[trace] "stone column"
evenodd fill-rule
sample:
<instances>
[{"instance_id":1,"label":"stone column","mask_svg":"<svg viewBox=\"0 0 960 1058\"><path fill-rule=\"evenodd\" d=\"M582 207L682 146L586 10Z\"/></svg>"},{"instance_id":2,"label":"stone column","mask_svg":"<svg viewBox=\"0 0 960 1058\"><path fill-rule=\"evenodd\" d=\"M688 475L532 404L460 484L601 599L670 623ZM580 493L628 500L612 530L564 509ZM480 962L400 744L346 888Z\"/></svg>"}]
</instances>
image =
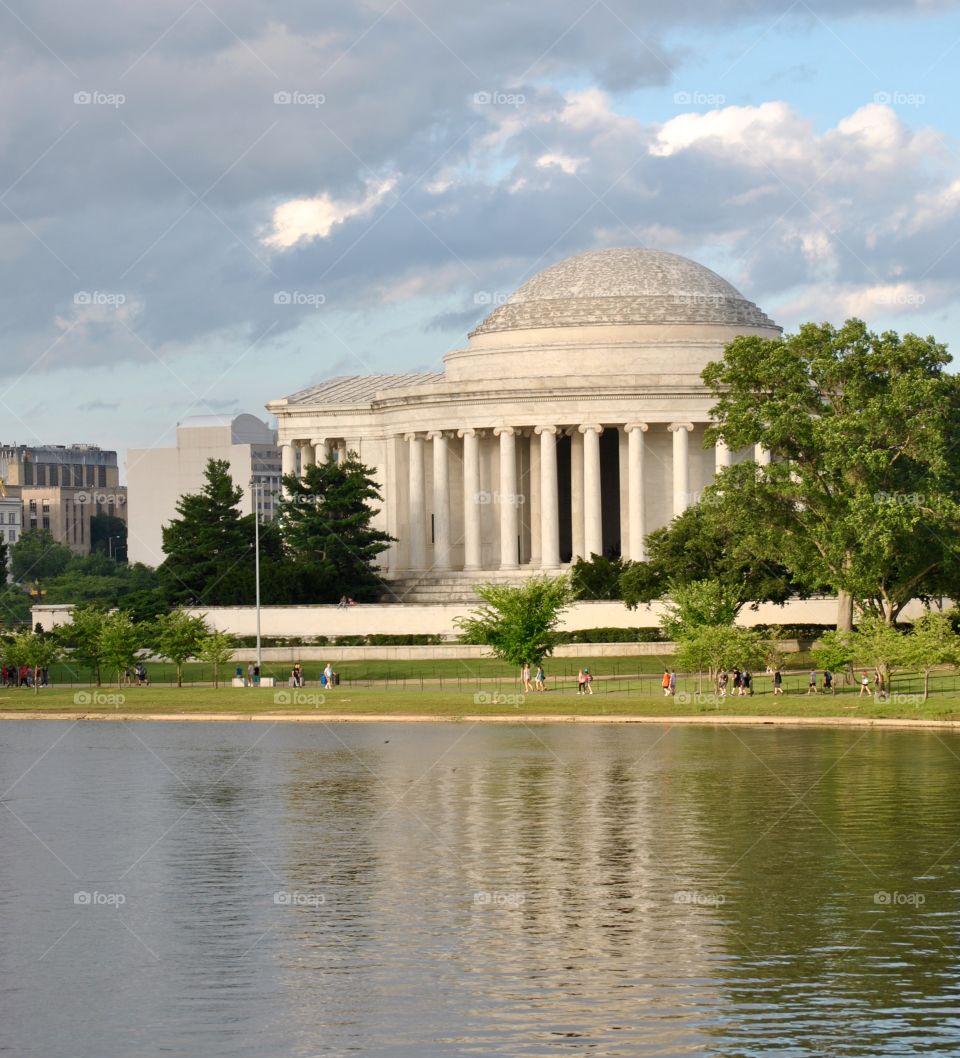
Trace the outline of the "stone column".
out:
<instances>
[{"instance_id":1,"label":"stone column","mask_svg":"<svg viewBox=\"0 0 960 1058\"><path fill-rule=\"evenodd\" d=\"M602 497L600 443L599 438L603 431L602 425L582 425L578 428L583 437L583 474L584 558L589 560L593 554L603 555Z\"/></svg>"},{"instance_id":2,"label":"stone column","mask_svg":"<svg viewBox=\"0 0 960 1058\"><path fill-rule=\"evenodd\" d=\"M629 517L629 537L628 558L633 561L645 561L645 500L644 491L645 433L648 429L648 424L635 422L626 424L625 429L628 436L628 495Z\"/></svg>"},{"instance_id":3,"label":"stone column","mask_svg":"<svg viewBox=\"0 0 960 1058\"><path fill-rule=\"evenodd\" d=\"M426 566L424 447L424 437L414 433L410 433L405 436L408 444L408 542L408 568L415 570L423 570Z\"/></svg>"},{"instance_id":4,"label":"stone column","mask_svg":"<svg viewBox=\"0 0 960 1058\"><path fill-rule=\"evenodd\" d=\"M761 444L757 443L754 447L754 459L757 464L761 466L769 465L772 461L772 453Z\"/></svg>"},{"instance_id":5,"label":"stone column","mask_svg":"<svg viewBox=\"0 0 960 1058\"><path fill-rule=\"evenodd\" d=\"M480 480L479 439L477 431L473 429L458 430L458 436L463 439L463 491L464 513L464 571L472 571L481 569L480 507L479 502Z\"/></svg>"},{"instance_id":6,"label":"stone column","mask_svg":"<svg viewBox=\"0 0 960 1058\"><path fill-rule=\"evenodd\" d=\"M499 437L499 467L500 563L500 569L518 569L518 556L519 514L517 494L516 447L516 431L511 427L499 427L494 430L495 436Z\"/></svg>"},{"instance_id":7,"label":"stone column","mask_svg":"<svg viewBox=\"0 0 960 1058\"><path fill-rule=\"evenodd\" d=\"M732 455L730 450L725 441L718 439L715 445L715 472L718 473L723 469L732 465Z\"/></svg>"},{"instance_id":8,"label":"stone column","mask_svg":"<svg viewBox=\"0 0 960 1058\"><path fill-rule=\"evenodd\" d=\"M689 467L689 435L693 428L693 423L672 423L668 428L673 434L673 513L675 518L684 512L690 504Z\"/></svg>"},{"instance_id":9,"label":"stone column","mask_svg":"<svg viewBox=\"0 0 960 1058\"><path fill-rule=\"evenodd\" d=\"M348 451L346 442L343 438L336 442L336 460L338 464L342 464L346 460Z\"/></svg>"},{"instance_id":10,"label":"stone column","mask_svg":"<svg viewBox=\"0 0 960 1058\"><path fill-rule=\"evenodd\" d=\"M296 475L297 468L296 463L296 451L293 443L285 443L281 445L281 474L283 477L292 475ZM284 497L289 497L290 493L288 489L284 486L283 493Z\"/></svg>"},{"instance_id":11,"label":"stone column","mask_svg":"<svg viewBox=\"0 0 960 1058\"><path fill-rule=\"evenodd\" d=\"M560 565L559 542L559 514L556 446L557 428L553 426L537 426L534 431L540 437L540 474L541 544L541 568L548 570L557 569Z\"/></svg>"},{"instance_id":12,"label":"stone column","mask_svg":"<svg viewBox=\"0 0 960 1058\"><path fill-rule=\"evenodd\" d=\"M301 442L300 448L301 466L301 475L305 474L307 468L315 464L316 462L317 441L313 440Z\"/></svg>"},{"instance_id":13,"label":"stone column","mask_svg":"<svg viewBox=\"0 0 960 1058\"><path fill-rule=\"evenodd\" d=\"M575 427L570 434L571 442L570 447L571 479L570 486L571 508L571 529L572 561L574 562L580 557L585 557L584 526L584 458L583 435Z\"/></svg>"},{"instance_id":14,"label":"stone column","mask_svg":"<svg viewBox=\"0 0 960 1058\"><path fill-rule=\"evenodd\" d=\"M448 461L448 437L441 431L431 431L426 435L432 442L434 530L434 555L433 568L440 570L450 570L451 530Z\"/></svg>"},{"instance_id":15,"label":"stone column","mask_svg":"<svg viewBox=\"0 0 960 1058\"><path fill-rule=\"evenodd\" d=\"M537 439L535 433L530 436L529 457L529 511L528 515L530 527L530 567L536 569L541 565L542 558L541 543L541 485L540 462L540 443Z\"/></svg>"}]
</instances>

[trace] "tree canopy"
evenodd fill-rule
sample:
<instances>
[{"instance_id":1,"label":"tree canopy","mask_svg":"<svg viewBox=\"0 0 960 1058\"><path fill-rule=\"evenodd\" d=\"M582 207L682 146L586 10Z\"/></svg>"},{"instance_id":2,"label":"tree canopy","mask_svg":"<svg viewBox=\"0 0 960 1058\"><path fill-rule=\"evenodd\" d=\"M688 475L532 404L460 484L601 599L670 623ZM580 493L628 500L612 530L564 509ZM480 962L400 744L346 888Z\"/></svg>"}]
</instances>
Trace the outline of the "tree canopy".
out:
<instances>
[{"instance_id":1,"label":"tree canopy","mask_svg":"<svg viewBox=\"0 0 960 1058\"><path fill-rule=\"evenodd\" d=\"M10 549L11 569L14 580L20 583L31 582L44 582L63 572L71 560L72 553L68 547L57 542L49 530L43 529L29 529L24 531Z\"/></svg>"}]
</instances>

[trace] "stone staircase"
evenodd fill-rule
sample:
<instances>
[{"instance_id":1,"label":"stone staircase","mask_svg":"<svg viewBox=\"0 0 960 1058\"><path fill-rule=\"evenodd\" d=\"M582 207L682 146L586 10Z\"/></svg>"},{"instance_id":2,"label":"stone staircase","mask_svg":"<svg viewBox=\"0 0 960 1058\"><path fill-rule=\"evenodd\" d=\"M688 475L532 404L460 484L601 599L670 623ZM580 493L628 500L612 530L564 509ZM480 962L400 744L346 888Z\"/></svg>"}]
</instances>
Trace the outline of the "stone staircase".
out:
<instances>
[{"instance_id":1,"label":"stone staircase","mask_svg":"<svg viewBox=\"0 0 960 1058\"><path fill-rule=\"evenodd\" d=\"M492 583L517 585L542 571L526 568L511 571L482 571L466 573L459 571L428 571L418 574L411 573L386 580L387 587L378 600L383 603L417 603L421 604L462 603L474 604L481 602L473 589L476 583Z\"/></svg>"}]
</instances>

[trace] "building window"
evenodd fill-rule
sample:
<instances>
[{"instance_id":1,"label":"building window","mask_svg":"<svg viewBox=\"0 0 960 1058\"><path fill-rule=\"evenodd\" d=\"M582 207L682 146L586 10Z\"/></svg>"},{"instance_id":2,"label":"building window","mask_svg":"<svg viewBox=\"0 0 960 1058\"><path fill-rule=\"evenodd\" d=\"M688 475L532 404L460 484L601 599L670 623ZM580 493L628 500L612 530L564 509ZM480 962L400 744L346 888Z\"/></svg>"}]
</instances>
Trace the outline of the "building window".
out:
<instances>
[{"instance_id":1,"label":"building window","mask_svg":"<svg viewBox=\"0 0 960 1058\"><path fill-rule=\"evenodd\" d=\"M23 472L24 484L31 487L34 483L34 471L33 464L26 461L23 465Z\"/></svg>"},{"instance_id":2,"label":"building window","mask_svg":"<svg viewBox=\"0 0 960 1058\"><path fill-rule=\"evenodd\" d=\"M13 512L9 512L7 516L7 520L8 524L16 524L16 517Z\"/></svg>"},{"instance_id":3,"label":"building window","mask_svg":"<svg viewBox=\"0 0 960 1058\"><path fill-rule=\"evenodd\" d=\"M98 487L106 487L107 483L106 466L100 466L97 468L98 472Z\"/></svg>"},{"instance_id":4,"label":"building window","mask_svg":"<svg viewBox=\"0 0 960 1058\"><path fill-rule=\"evenodd\" d=\"M11 543L16 541L16 530L12 529L8 531L8 538Z\"/></svg>"},{"instance_id":5,"label":"building window","mask_svg":"<svg viewBox=\"0 0 960 1058\"><path fill-rule=\"evenodd\" d=\"M56 464L51 464L48 469L48 483L52 486L58 486L59 482L59 466Z\"/></svg>"},{"instance_id":6,"label":"building window","mask_svg":"<svg viewBox=\"0 0 960 1058\"><path fill-rule=\"evenodd\" d=\"M42 521L42 527L45 531L50 529L50 519L48 515L44 515Z\"/></svg>"},{"instance_id":7,"label":"building window","mask_svg":"<svg viewBox=\"0 0 960 1058\"><path fill-rule=\"evenodd\" d=\"M36 517L37 507L37 502L34 498L29 501L29 509L32 516Z\"/></svg>"},{"instance_id":8,"label":"building window","mask_svg":"<svg viewBox=\"0 0 960 1058\"><path fill-rule=\"evenodd\" d=\"M46 486L47 482L46 477L46 466L39 463L36 467L36 485Z\"/></svg>"}]
</instances>

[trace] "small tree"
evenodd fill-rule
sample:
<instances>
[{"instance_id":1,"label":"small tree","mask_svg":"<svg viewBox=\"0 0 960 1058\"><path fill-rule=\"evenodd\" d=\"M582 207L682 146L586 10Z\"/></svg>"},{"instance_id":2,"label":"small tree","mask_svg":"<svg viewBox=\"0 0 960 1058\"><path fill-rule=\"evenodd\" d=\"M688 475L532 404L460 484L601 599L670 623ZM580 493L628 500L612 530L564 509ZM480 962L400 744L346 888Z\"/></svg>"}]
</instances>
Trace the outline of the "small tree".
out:
<instances>
[{"instance_id":1,"label":"small tree","mask_svg":"<svg viewBox=\"0 0 960 1058\"><path fill-rule=\"evenodd\" d=\"M116 672L118 687L121 682L122 673L134 664L137 652L142 646L143 632L140 626L135 625L125 612L115 612L104 617L99 637L100 660L103 667Z\"/></svg>"},{"instance_id":2,"label":"small tree","mask_svg":"<svg viewBox=\"0 0 960 1058\"><path fill-rule=\"evenodd\" d=\"M102 652L101 636L106 615L102 611L90 606L74 607L71 622L60 626L56 631L55 636L61 644L70 649L70 659L90 669L94 675L96 686L101 686L101 674Z\"/></svg>"},{"instance_id":3,"label":"small tree","mask_svg":"<svg viewBox=\"0 0 960 1058\"><path fill-rule=\"evenodd\" d=\"M923 672L923 701L926 702L929 696L929 675L932 668L941 665L960 662L960 638L953 629L951 614L927 610L915 623L913 630L904 638L903 649L903 659L905 664Z\"/></svg>"},{"instance_id":4,"label":"small tree","mask_svg":"<svg viewBox=\"0 0 960 1058\"><path fill-rule=\"evenodd\" d=\"M836 673L842 673L845 681L850 672L855 653L852 638L852 633L843 631L831 630L823 634L812 651L812 656L816 665L820 668Z\"/></svg>"},{"instance_id":5,"label":"small tree","mask_svg":"<svg viewBox=\"0 0 960 1058\"><path fill-rule=\"evenodd\" d=\"M201 640L197 656L200 660L213 666L215 687L219 687L219 670L220 666L232 660L236 645L235 637L227 633L214 631L210 633Z\"/></svg>"},{"instance_id":6,"label":"small tree","mask_svg":"<svg viewBox=\"0 0 960 1058\"><path fill-rule=\"evenodd\" d=\"M158 654L174 663L176 667L177 679L177 686L182 688L182 671L184 662L189 658L197 656L209 631L202 618L190 615L180 609L158 617L154 624L153 637Z\"/></svg>"},{"instance_id":7,"label":"small tree","mask_svg":"<svg viewBox=\"0 0 960 1058\"><path fill-rule=\"evenodd\" d=\"M475 590L486 605L473 611L470 617L456 619L455 624L460 628L462 642L488 645L496 656L515 666L536 665L552 653L559 640L558 627L560 616L573 600L569 580L566 576L553 577L530 577L521 587L492 584L477 585Z\"/></svg>"},{"instance_id":8,"label":"small tree","mask_svg":"<svg viewBox=\"0 0 960 1058\"><path fill-rule=\"evenodd\" d=\"M674 584L669 587L669 598L666 604L666 612L661 621L661 626L668 639L678 639L700 626L732 626L742 605L736 588L717 580L702 580L683 584Z\"/></svg>"},{"instance_id":9,"label":"small tree","mask_svg":"<svg viewBox=\"0 0 960 1058\"><path fill-rule=\"evenodd\" d=\"M720 673L735 666L754 668L761 664L764 656L764 645L761 635L752 629L741 628L734 625L706 624L689 627L677 637L676 663L681 669L698 672L702 679L702 672L707 671L711 682L715 684Z\"/></svg>"},{"instance_id":10,"label":"small tree","mask_svg":"<svg viewBox=\"0 0 960 1058\"><path fill-rule=\"evenodd\" d=\"M36 677L38 670L48 668L62 657L62 651L58 643L53 637L33 632L21 632L14 636L7 652L11 662L19 666L26 665L34 671L34 692L39 693L39 681Z\"/></svg>"},{"instance_id":11,"label":"small tree","mask_svg":"<svg viewBox=\"0 0 960 1058\"><path fill-rule=\"evenodd\" d=\"M902 665L905 657L905 636L881 617L876 615L864 615L859 626L851 637L854 658L858 663L870 665L876 674L878 691L884 693L889 689L891 676L894 669Z\"/></svg>"}]
</instances>

